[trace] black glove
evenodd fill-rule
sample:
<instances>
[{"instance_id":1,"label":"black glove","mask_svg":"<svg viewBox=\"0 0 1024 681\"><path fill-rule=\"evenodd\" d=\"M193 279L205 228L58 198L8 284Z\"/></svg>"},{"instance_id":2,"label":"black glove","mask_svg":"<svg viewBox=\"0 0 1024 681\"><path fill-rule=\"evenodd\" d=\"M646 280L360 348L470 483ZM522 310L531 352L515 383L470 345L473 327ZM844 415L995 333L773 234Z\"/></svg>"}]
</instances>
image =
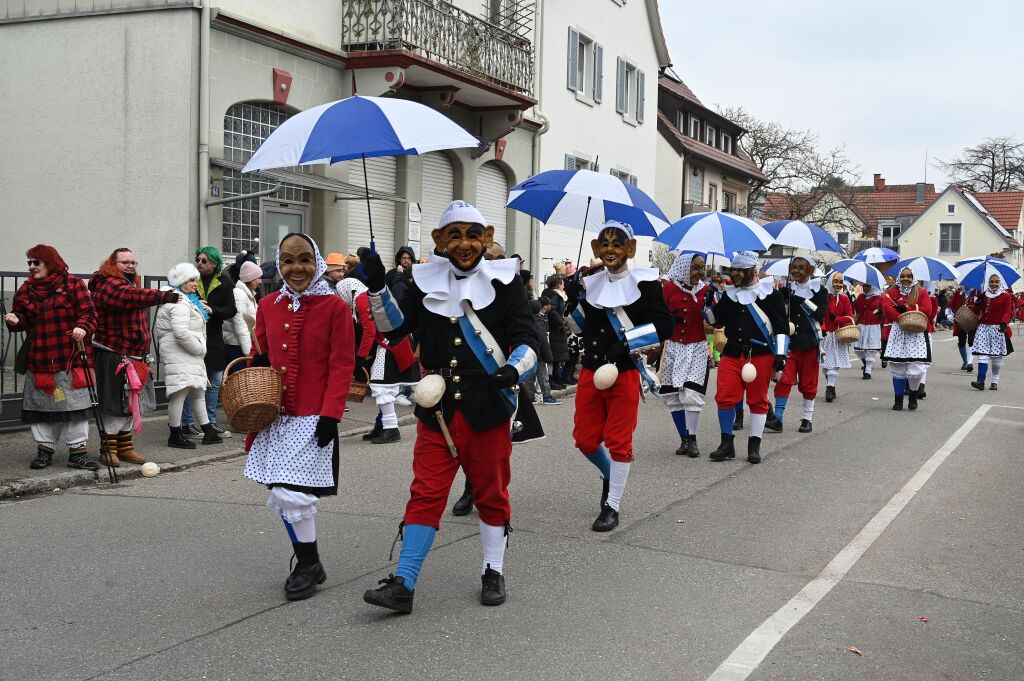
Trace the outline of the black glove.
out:
<instances>
[{"instance_id":1,"label":"black glove","mask_svg":"<svg viewBox=\"0 0 1024 681\"><path fill-rule=\"evenodd\" d=\"M776 355L774 360L773 369L775 372L779 372L783 371L785 365L786 357L782 355Z\"/></svg>"},{"instance_id":2,"label":"black glove","mask_svg":"<svg viewBox=\"0 0 1024 681\"><path fill-rule=\"evenodd\" d=\"M1005 323L1001 323L1000 322L999 327L1000 332L1005 334L1007 328L1007 324Z\"/></svg>"},{"instance_id":3,"label":"black glove","mask_svg":"<svg viewBox=\"0 0 1024 681\"><path fill-rule=\"evenodd\" d=\"M579 280L574 278L565 283L564 291L569 301L573 301L578 300L583 293L584 289L582 284Z\"/></svg>"},{"instance_id":4,"label":"black glove","mask_svg":"<svg viewBox=\"0 0 1024 681\"><path fill-rule=\"evenodd\" d=\"M609 346L608 350L606 352L606 356L609 362L616 363L628 354L628 347L625 343L617 342Z\"/></svg>"},{"instance_id":5,"label":"black glove","mask_svg":"<svg viewBox=\"0 0 1024 681\"><path fill-rule=\"evenodd\" d=\"M511 365L505 364L499 368L492 378L495 385L499 388L507 388L511 387L519 382L519 373L517 369Z\"/></svg>"},{"instance_id":6,"label":"black glove","mask_svg":"<svg viewBox=\"0 0 1024 681\"><path fill-rule=\"evenodd\" d=\"M780 292L784 298L784 299L789 300L792 294L792 290L788 286L781 289L780 288Z\"/></svg>"},{"instance_id":7,"label":"black glove","mask_svg":"<svg viewBox=\"0 0 1024 681\"><path fill-rule=\"evenodd\" d=\"M714 287L709 286L707 291L705 295L704 305L709 307L715 304L715 291Z\"/></svg>"},{"instance_id":8,"label":"black glove","mask_svg":"<svg viewBox=\"0 0 1024 681\"><path fill-rule=\"evenodd\" d=\"M317 446L322 448L333 442L338 441L338 430L339 420L325 416L320 416L316 428L315 432L317 440Z\"/></svg>"},{"instance_id":9,"label":"black glove","mask_svg":"<svg viewBox=\"0 0 1024 681\"><path fill-rule=\"evenodd\" d=\"M893 307L895 309L902 314L903 313L907 312L907 307L904 305L897 305Z\"/></svg>"},{"instance_id":10,"label":"black glove","mask_svg":"<svg viewBox=\"0 0 1024 681\"><path fill-rule=\"evenodd\" d=\"M268 354L256 354L252 359L250 363L251 368L263 367L268 368L271 366Z\"/></svg>"},{"instance_id":11,"label":"black glove","mask_svg":"<svg viewBox=\"0 0 1024 681\"><path fill-rule=\"evenodd\" d=\"M382 290L386 287L385 274L386 276L386 270L379 255L374 251L370 251L362 256L361 261L363 271L367 279L366 285L371 293L376 293Z\"/></svg>"}]
</instances>

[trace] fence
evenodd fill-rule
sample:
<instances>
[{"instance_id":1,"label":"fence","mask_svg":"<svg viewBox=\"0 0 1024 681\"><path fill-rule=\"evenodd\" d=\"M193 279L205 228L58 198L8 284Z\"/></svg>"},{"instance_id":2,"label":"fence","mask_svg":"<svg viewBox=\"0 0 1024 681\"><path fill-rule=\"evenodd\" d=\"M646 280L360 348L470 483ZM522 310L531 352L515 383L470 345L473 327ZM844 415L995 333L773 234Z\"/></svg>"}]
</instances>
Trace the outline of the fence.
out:
<instances>
[{"instance_id":1,"label":"fence","mask_svg":"<svg viewBox=\"0 0 1024 681\"><path fill-rule=\"evenodd\" d=\"M24 341L24 333L10 333L5 324L0 324L0 429L14 426L20 423L23 382L24 378L13 371L14 360L21 345ZM0 271L0 299L4 312L11 311L14 294L28 276L24 272ZM162 366L159 362L159 354L155 342L151 348L151 353L157 360L152 367L152 374L156 389L158 408L166 407L166 399L162 377ZM143 285L148 288L158 288L166 283L166 278L162 276L150 276L143 279ZM151 331L155 320L156 306L148 310ZM76 274L87 283L91 275L87 274Z\"/></svg>"}]
</instances>

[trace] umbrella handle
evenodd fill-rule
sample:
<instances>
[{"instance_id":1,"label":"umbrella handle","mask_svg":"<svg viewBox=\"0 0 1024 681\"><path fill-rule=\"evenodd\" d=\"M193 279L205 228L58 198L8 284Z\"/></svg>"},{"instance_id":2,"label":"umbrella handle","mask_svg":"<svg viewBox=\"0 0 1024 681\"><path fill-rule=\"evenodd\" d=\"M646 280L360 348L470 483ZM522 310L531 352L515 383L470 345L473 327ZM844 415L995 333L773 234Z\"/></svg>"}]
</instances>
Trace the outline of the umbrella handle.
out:
<instances>
[{"instance_id":1,"label":"umbrella handle","mask_svg":"<svg viewBox=\"0 0 1024 681\"><path fill-rule=\"evenodd\" d=\"M589 195L587 198L587 204L581 233L581 237L577 260L577 272L581 264L582 251L584 240L585 242L586 227L589 217L589 211L592 199Z\"/></svg>"},{"instance_id":2,"label":"umbrella handle","mask_svg":"<svg viewBox=\"0 0 1024 681\"><path fill-rule=\"evenodd\" d=\"M372 216L370 198L370 189L368 183L368 177L366 165L366 158L365 153L361 155L364 183L369 228L371 245L371 250L375 253L374 243L374 239L372 223Z\"/></svg>"}]
</instances>

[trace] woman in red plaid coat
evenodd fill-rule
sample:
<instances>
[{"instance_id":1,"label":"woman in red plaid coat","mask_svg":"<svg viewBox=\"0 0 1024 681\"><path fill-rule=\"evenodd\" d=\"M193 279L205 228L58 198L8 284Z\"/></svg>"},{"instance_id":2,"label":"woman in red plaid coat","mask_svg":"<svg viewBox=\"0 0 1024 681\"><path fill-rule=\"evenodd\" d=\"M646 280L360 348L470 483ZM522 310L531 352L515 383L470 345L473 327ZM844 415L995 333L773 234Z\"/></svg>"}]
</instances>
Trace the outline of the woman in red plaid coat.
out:
<instances>
[{"instance_id":1,"label":"woman in red plaid coat","mask_svg":"<svg viewBox=\"0 0 1024 681\"><path fill-rule=\"evenodd\" d=\"M27 364L23 394L22 421L30 425L38 452L29 467L39 469L51 465L55 446L62 435L69 448L68 467L97 471L99 465L89 457L86 449L91 402L84 373L92 368L88 345L83 364L76 345L96 330L96 313L85 285L79 277L69 274L67 265L53 246L39 244L27 251L29 277L15 293L11 312L3 318L9 330L26 332Z\"/></svg>"}]
</instances>

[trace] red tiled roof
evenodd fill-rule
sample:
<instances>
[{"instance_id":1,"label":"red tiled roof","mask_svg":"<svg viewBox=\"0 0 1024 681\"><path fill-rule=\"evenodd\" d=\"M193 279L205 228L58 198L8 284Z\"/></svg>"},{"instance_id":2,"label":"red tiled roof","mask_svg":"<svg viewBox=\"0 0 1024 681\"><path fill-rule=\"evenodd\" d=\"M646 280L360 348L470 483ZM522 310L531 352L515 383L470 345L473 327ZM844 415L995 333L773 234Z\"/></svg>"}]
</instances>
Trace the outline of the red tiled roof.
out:
<instances>
[{"instance_id":1,"label":"red tiled roof","mask_svg":"<svg viewBox=\"0 0 1024 681\"><path fill-rule=\"evenodd\" d=\"M1011 231L1017 229L1020 222L1022 209L1024 205L1024 191L1012 191L1010 192L979 192L973 194L984 207L1006 230Z\"/></svg>"},{"instance_id":2,"label":"red tiled roof","mask_svg":"<svg viewBox=\"0 0 1024 681\"><path fill-rule=\"evenodd\" d=\"M729 154L685 135L673 124L663 112L658 111L658 127L668 138L670 142L675 142L676 147L702 160L712 164L729 168L749 178L763 181L767 179L756 165L741 150L739 155Z\"/></svg>"},{"instance_id":3,"label":"red tiled roof","mask_svg":"<svg viewBox=\"0 0 1024 681\"><path fill-rule=\"evenodd\" d=\"M699 99L686 84L664 75L659 76L659 86L664 88L670 92L682 98L690 101L704 108L703 104Z\"/></svg>"},{"instance_id":4,"label":"red tiled roof","mask_svg":"<svg viewBox=\"0 0 1024 681\"><path fill-rule=\"evenodd\" d=\"M852 187L839 193L849 197L848 206L865 222L867 233L876 233L879 220L908 216L918 216L933 202L938 195L934 190L934 185L926 185L923 200L917 203L916 185L887 186L884 191L874 191L874 187ZM811 194L796 197L797 203L789 195L772 193L766 196L764 212L767 220L797 219L806 215L822 197L822 193ZM794 205L804 213L797 216L791 215ZM839 195L840 200L847 198Z\"/></svg>"}]
</instances>

